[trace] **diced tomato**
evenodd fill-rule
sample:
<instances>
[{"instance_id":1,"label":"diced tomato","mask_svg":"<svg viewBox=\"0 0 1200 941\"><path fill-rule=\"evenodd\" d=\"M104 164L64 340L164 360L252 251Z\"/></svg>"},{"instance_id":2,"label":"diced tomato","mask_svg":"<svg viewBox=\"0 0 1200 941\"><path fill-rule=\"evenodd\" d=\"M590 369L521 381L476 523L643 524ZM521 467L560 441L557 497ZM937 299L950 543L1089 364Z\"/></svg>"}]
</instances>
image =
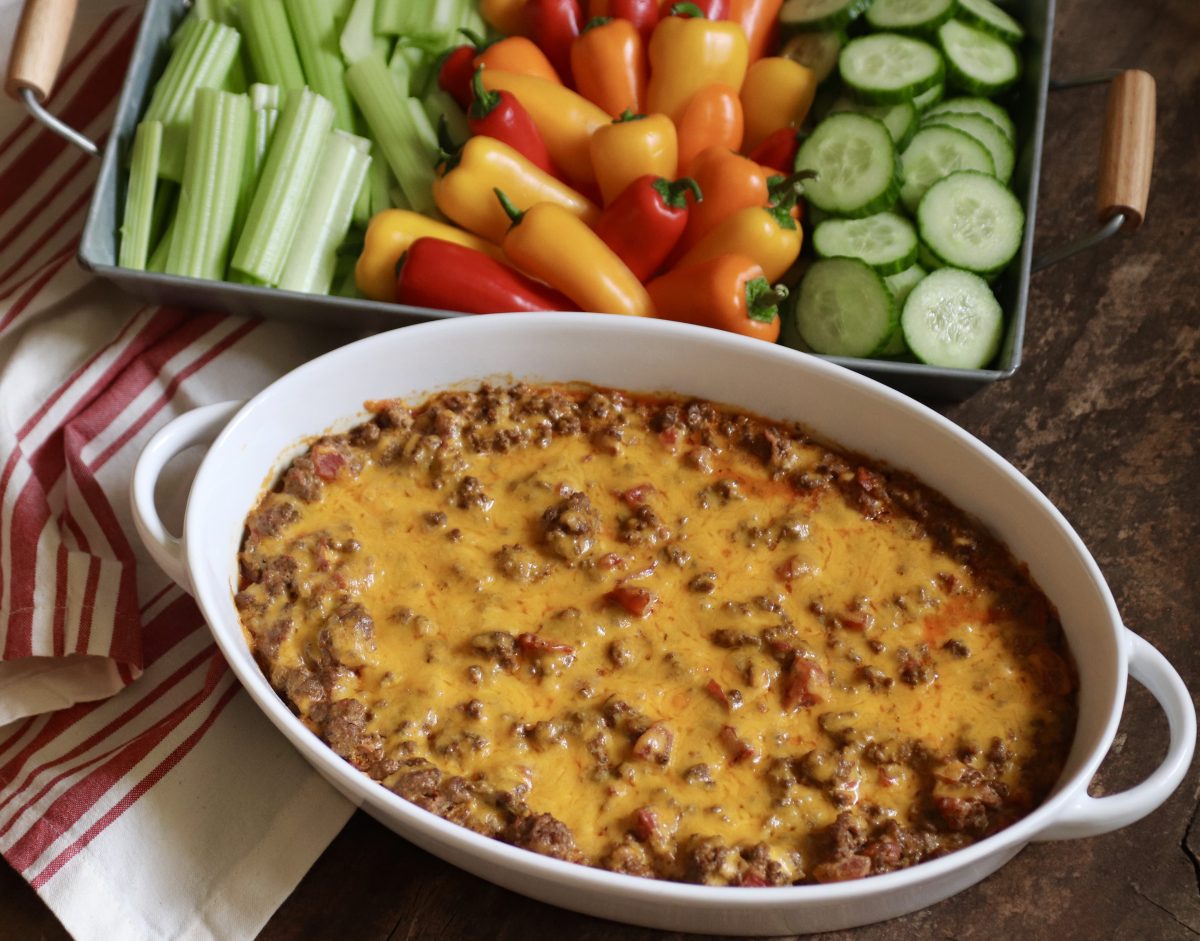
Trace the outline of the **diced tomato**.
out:
<instances>
[{"instance_id":1,"label":"diced tomato","mask_svg":"<svg viewBox=\"0 0 1200 941\"><path fill-rule=\"evenodd\" d=\"M658 600L655 594L644 588L620 585L603 596L605 601L618 605L636 617L644 617L650 614Z\"/></svg>"},{"instance_id":2,"label":"diced tomato","mask_svg":"<svg viewBox=\"0 0 1200 941\"><path fill-rule=\"evenodd\" d=\"M805 657L796 657L792 660L784 691L784 709L790 711L798 706L806 708L828 700L830 695L830 684L824 671L813 661Z\"/></svg>"},{"instance_id":3,"label":"diced tomato","mask_svg":"<svg viewBox=\"0 0 1200 941\"><path fill-rule=\"evenodd\" d=\"M733 726L727 725L722 727L718 737L730 752L731 763L736 764L746 760L756 760L757 752L750 744L740 737Z\"/></svg>"},{"instance_id":4,"label":"diced tomato","mask_svg":"<svg viewBox=\"0 0 1200 941\"><path fill-rule=\"evenodd\" d=\"M739 877L738 885L742 887L765 887L769 884L761 875L754 871L747 871Z\"/></svg>"},{"instance_id":5,"label":"diced tomato","mask_svg":"<svg viewBox=\"0 0 1200 941\"><path fill-rule=\"evenodd\" d=\"M705 686L706 690L715 700L728 709L731 705L729 698L718 682L714 679L710 679Z\"/></svg>"},{"instance_id":6,"label":"diced tomato","mask_svg":"<svg viewBox=\"0 0 1200 941\"><path fill-rule=\"evenodd\" d=\"M346 460L339 452L318 447L312 450L311 457L316 474L326 480L334 479L341 467L345 465Z\"/></svg>"},{"instance_id":7,"label":"diced tomato","mask_svg":"<svg viewBox=\"0 0 1200 941\"><path fill-rule=\"evenodd\" d=\"M517 644L524 652L537 653L545 652L565 654L573 654L575 650L571 646L551 641L532 633L523 633L517 636Z\"/></svg>"},{"instance_id":8,"label":"diced tomato","mask_svg":"<svg viewBox=\"0 0 1200 941\"><path fill-rule=\"evenodd\" d=\"M616 553L608 553L596 560L596 567L603 570L610 570L623 567L626 563L625 559L620 555Z\"/></svg>"},{"instance_id":9,"label":"diced tomato","mask_svg":"<svg viewBox=\"0 0 1200 941\"><path fill-rule=\"evenodd\" d=\"M634 830L639 839L645 842L653 840L659 830L659 822L652 808L644 807L635 812L634 821Z\"/></svg>"}]
</instances>

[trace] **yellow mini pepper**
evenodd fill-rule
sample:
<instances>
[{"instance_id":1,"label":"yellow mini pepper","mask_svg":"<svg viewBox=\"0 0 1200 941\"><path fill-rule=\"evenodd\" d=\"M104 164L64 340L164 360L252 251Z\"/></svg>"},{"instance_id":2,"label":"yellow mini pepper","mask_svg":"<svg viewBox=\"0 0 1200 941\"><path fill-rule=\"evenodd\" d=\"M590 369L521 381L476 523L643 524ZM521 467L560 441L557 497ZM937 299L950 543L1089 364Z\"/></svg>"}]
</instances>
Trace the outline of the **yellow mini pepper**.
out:
<instances>
[{"instance_id":1,"label":"yellow mini pepper","mask_svg":"<svg viewBox=\"0 0 1200 941\"><path fill-rule=\"evenodd\" d=\"M645 175L674 179L678 161L678 151L675 125L664 115L641 116L628 113L617 120L596 130L590 141L591 158L604 205L608 205L634 180Z\"/></svg>"},{"instance_id":2,"label":"yellow mini pepper","mask_svg":"<svg viewBox=\"0 0 1200 941\"><path fill-rule=\"evenodd\" d=\"M396 267L400 259L418 238L435 238L478 250L499 259L501 254L497 246L471 233L412 211L396 209L390 209L378 213L371 219L365 235L363 248L355 268L356 285L363 295L376 301L395 301Z\"/></svg>"},{"instance_id":3,"label":"yellow mini pepper","mask_svg":"<svg viewBox=\"0 0 1200 941\"><path fill-rule=\"evenodd\" d=\"M754 62L747 71L740 93L744 118L744 149L749 152L774 131L787 127L798 128L804 121L813 103L817 85L815 74L810 69L791 59L782 57L767 57Z\"/></svg>"},{"instance_id":4,"label":"yellow mini pepper","mask_svg":"<svg viewBox=\"0 0 1200 941\"><path fill-rule=\"evenodd\" d=\"M663 18L655 28L648 45L650 76L647 89L647 111L667 114L674 121L678 121L692 96L707 86L721 84L740 90L746 74L748 59L747 40L740 26L726 21L709 21L693 3L678 3L670 8L670 14Z\"/></svg>"},{"instance_id":5,"label":"yellow mini pepper","mask_svg":"<svg viewBox=\"0 0 1200 941\"><path fill-rule=\"evenodd\" d=\"M684 269L723 255L736 254L751 257L762 269L765 277L773 284L797 261L802 245L803 233L798 223L792 217L790 204L785 203L777 206L751 207L738 210L715 227L680 258L675 268Z\"/></svg>"},{"instance_id":6,"label":"yellow mini pepper","mask_svg":"<svg viewBox=\"0 0 1200 941\"><path fill-rule=\"evenodd\" d=\"M486 22L503 35L522 35L526 33L524 12L525 0L480 0L480 12Z\"/></svg>"},{"instance_id":7,"label":"yellow mini pepper","mask_svg":"<svg viewBox=\"0 0 1200 941\"><path fill-rule=\"evenodd\" d=\"M560 84L529 76L497 70L485 69L482 76L485 89L511 92L526 110L542 135L553 161L575 185L593 184L595 180L588 142L596 129L609 123L611 119L607 113L577 93Z\"/></svg>"},{"instance_id":8,"label":"yellow mini pepper","mask_svg":"<svg viewBox=\"0 0 1200 941\"><path fill-rule=\"evenodd\" d=\"M460 152L441 166L433 185L434 202L443 214L469 231L497 244L503 239L509 227L510 220L496 199L493 191L499 187L525 206L546 202L558 205L566 212L591 225L599 215L598 207L566 184L540 169L511 146L489 137L476 136L469 139Z\"/></svg>"},{"instance_id":9,"label":"yellow mini pepper","mask_svg":"<svg viewBox=\"0 0 1200 941\"><path fill-rule=\"evenodd\" d=\"M653 316L653 306L645 287L618 256L583 221L560 206L550 203L537 203L521 213L501 189L496 189L495 199L512 223L502 243L505 255L516 267L565 295L583 311L639 316Z\"/></svg>"}]
</instances>

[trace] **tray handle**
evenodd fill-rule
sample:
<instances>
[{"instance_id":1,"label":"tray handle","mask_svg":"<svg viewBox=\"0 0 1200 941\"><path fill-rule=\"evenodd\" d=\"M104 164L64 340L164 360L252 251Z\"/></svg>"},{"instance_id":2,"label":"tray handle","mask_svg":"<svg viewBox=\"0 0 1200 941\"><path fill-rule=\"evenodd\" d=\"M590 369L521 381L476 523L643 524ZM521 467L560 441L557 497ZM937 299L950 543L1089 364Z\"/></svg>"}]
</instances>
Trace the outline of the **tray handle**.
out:
<instances>
[{"instance_id":1,"label":"tray handle","mask_svg":"<svg viewBox=\"0 0 1200 941\"><path fill-rule=\"evenodd\" d=\"M1156 86L1154 78L1143 70L1114 70L1096 74L1051 82L1052 90L1069 89L1110 82L1102 141L1097 190L1097 217L1101 228L1034 260L1033 270L1038 271L1092 247L1123 229L1132 232L1139 228L1145 217L1152 175L1156 121Z\"/></svg>"},{"instance_id":2,"label":"tray handle","mask_svg":"<svg viewBox=\"0 0 1200 941\"><path fill-rule=\"evenodd\" d=\"M22 101L33 117L46 127L92 155L99 154L99 148L88 138L60 120L44 108L44 102L49 98L58 77L79 0L26 0L12 49L5 86L6 93L11 97Z\"/></svg>"}]
</instances>

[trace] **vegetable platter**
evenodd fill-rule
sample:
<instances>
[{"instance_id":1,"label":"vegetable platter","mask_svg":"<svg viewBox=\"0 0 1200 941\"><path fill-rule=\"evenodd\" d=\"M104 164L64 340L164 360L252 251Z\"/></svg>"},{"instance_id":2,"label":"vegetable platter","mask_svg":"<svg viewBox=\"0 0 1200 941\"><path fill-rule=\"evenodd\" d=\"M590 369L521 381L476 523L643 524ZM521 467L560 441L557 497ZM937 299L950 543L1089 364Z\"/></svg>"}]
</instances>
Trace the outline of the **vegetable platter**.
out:
<instances>
[{"instance_id":1,"label":"vegetable platter","mask_svg":"<svg viewBox=\"0 0 1200 941\"><path fill-rule=\"evenodd\" d=\"M473 4L440 0L429 4L347 2L350 20L338 22L341 49L305 40L294 22L296 53L281 52L262 40L273 35L263 27L257 43L245 41L234 68L245 70L225 87L246 94L208 91L196 97L192 121L218 134L233 133L242 152L253 154L258 147L255 174L205 171L202 205L186 207L186 199L172 213L173 222L153 200L127 218L128 206L137 206L137 188L146 175L138 154L155 153L158 176L181 181L187 171L184 156L197 148L215 147L214 141L195 131L185 148L173 136L169 80L172 52L187 41L197 44L196 16L178 0L149 0L111 133L79 253L81 264L152 302L370 329L464 315L437 308L448 306L445 294L448 281L466 298L477 288L514 297L513 309L598 308L610 295L595 292L598 282L618 283L626 265L605 272L610 252L592 230L607 180L582 179L569 147L549 133L547 143L567 181L566 192L584 191L585 206L573 207L564 197L555 206L533 205L528 193L508 193L503 203L469 187L434 200L436 188L449 189L459 162L496 160L501 147L488 137L470 137L464 114L449 99L450 84L422 78L423 100L395 92L406 68L451 70L449 62L430 56L466 41L457 37L457 27L482 34L486 28ZM829 358L909 391L961 398L980 386L1013 373L1019 364L1031 267L1032 234L1049 75L1049 46L1054 0L1027 0L1007 6L1024 27L1015 87L1006 96L1017 141L1010 157L1014 218L1024 217L1014 244L1004 251L1014 257L993 284L1004 334L986 368L946 368L914 362L833 356ZM353 242L368 218L391 205L437 217L455 206L470 221L463 227L488 235L485 245L473 236L456 239L458 246L429 242L418 247L427 258L413 268L403 304L312 291L356 293L348 262L370 253L371 228L361 249ZM805 343L786 336L804 262L788 271L737 270L707 258L706 281L768 311L787 291L773 285L783 279L793 288L793 299L781 304L786 340L803 349ZM643 314L655 308L661 316L703 298L694 285L700 279L669 272L649 282L649 291L634 280L619 295L630 307L625 312ZM504 92L527 104L530 98L520 79L506 79L502 68L461 73L490 106L470 110L472 126L485 123ZM447 32L435 40L380 42L377 27L390 8L393 18L442 16ZM656 204L665 218L655 224L670 229L670 207L698 206L684 182L639 196L644 209ZM149 238L138 244L138 227L176 225L192 233L155 257ZM644 110L679 111L690 93L681 81L659 82L656 105ZM327 5L313 0L288 3L309 20L312 33L328 37ZM300 59L308 86L320 85L325 94L289 92L288 59ZM788 21L788 7L863 6L832 1L793 0L784 5L784 37L795 33ZM215 252L207 233L215 226L239 236ZM550 249L554 239L586 216L588 225L577 225L559 257ZM293 146L263 147L264 130L284 133ZM57 64L44 65L40 83L28 83L44 97ZM593 101L616 93L597 78L586 91ZM827 222L816 249L846 237ZM551 60L569 55L569 46L542 43ZM322 69L344 70L344 80L321 84ZM604 241L640 238L641 231L609 232ZM558 293L539 282L551 281L574 301L555 305ZM895 100L895 91L870 89L865 96ZM435 174L430 156L440 148L443 167ZM564 106L548 95L536 111ZM813 220L804 219L804 240L813 240ZM685 75L681 61L661 74ZM520 276L502 262L519 258ZM948 124L975 118L947 115ZM615 137L622 122L604 128ZM65 0L37 0L44 8ZM439 114L451 116L438 130ZM143 119L161 117L159 128ZM302 226L287 217L303 214ZM404 34L402 22L388 28ZM126 254L132 250L135 268Z\"/></svg>"}]
</instances>

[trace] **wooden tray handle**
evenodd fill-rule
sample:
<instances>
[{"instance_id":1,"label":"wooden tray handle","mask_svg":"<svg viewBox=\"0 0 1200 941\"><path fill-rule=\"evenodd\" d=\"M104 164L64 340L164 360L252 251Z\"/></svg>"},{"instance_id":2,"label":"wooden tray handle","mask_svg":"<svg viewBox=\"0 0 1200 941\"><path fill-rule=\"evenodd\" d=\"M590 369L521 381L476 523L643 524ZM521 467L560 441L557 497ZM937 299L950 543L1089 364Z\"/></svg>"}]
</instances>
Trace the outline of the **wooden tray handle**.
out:
<instances>
[{"instance_id":1,"label":"wooden tray handle","mask_svg":"<svg viewBox=\"0 0 1200 941\"><path fill-rule=\"evenodd\" d=\"M30 89L41 103L49 97L57 78L76 11L78 0L26 0L13 46L5 88L8 95L16 99L23 89Z\"/></svg>"},{"instance_id":2,"label":"wooden tray handle","mask_svg":"<svg viewBox=\"0 0 1200 941\"><path fill-rule=\"evenodd\" d=\"M1127 217L1122 228L1132 232L1140 226L1145 216L1152 174L1156 120L1156 84L1151 74L1140 70L1128 70L1120 74L1112 81L1108 97L1099 173L1097 203L1099 220L1103 224L1120 212Z\"/></svg>"}]
</instances>

